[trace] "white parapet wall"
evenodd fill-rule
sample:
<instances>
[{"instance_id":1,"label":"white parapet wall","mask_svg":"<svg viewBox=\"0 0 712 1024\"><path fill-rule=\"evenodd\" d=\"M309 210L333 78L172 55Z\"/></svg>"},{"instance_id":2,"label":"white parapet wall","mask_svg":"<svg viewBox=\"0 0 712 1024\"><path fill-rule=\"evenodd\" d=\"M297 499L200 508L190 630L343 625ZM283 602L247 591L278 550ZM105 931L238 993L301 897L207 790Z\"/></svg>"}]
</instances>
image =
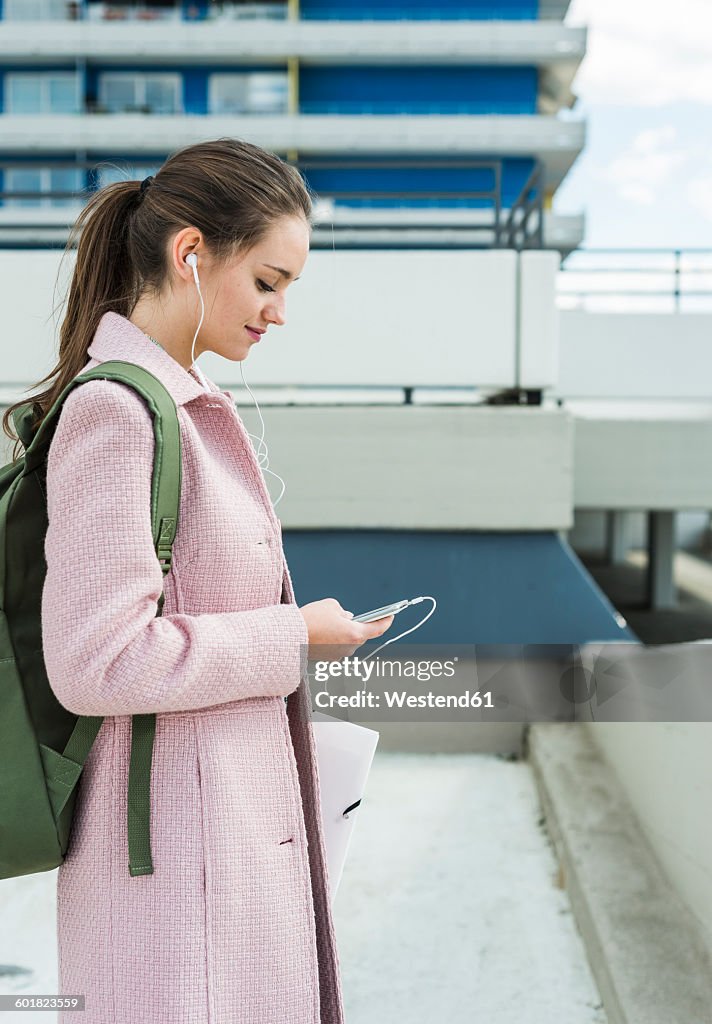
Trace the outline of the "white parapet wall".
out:
<instances>
[{"instance_id":1,"label":"white parapet wall","mask_svg":"<svg viewBox=\"0 0 712 1024\"><path fill-rule=\"evenodd\" d=\"M544 251L519 254L511 250L449 251L315 251L309 254L301 279L287 289L287 323L281 328L272 327L244 366L249 384L259 386L405 387L550 388L556 384L558 363L558 323L555 304L555 272L559 254ZM53 368L67 284L75 263L72 252L60 263L60 251L37 250L0 251L0 293L4 300L6 344L1 379L4 388L15 384L24 389ZM225 387L241 383L239 364L205 352L199 360L207 375ZM196 292L196 328L201 313Z\"/></svg>"},{"instance_id":2,"label":"white parapet wall","mask_svg":"<svg viewBox=\"0 0 712 1024\"><path fill-rule=\"evenodd\" d=\"M524 379L531 387L553 386L556 371L555 266L558 254L499 251L311 252L300 280L287 289L287 325L270 329L245 365L246 379L259 390L284 388L287 402L321 388L333 389L328 404L264 408L272 467L286 479L288 490L279 508L285 528L382 528L462 530L567 530L573 523L573 428L571 416L551 403L529 406L402 404L403 389L511 389ZM67 256L60 272L60 252L36 251L0 252L0 277L7 315L1 403L14 402L54 367L62 300L75 257ZM199 364L223 388L233 388L240 413L251 431L259 432L259 421L241 384L239 364L205 352ZM373 404L385 396L390 404Z\"/></svg>"},{"instance_id":3,"label":"white parapet wall","mask_svg":"<svg viewBox=\"0 0 712 1024\"><path fill-rule=\"evenodd\" d=\"M576 530L569 539L578 549L593 550L605 544L605 512L615 510L638 514L632 522L627 543L638 548L647 544L646 515L649 510L677 510L676 536L680 546L696 546L705 537L708 512L712 507L712 476L708 470L712 459L712 313L589 312L560 311L559 375L553 391L575 419L575 484Z\"/></svg>"},{"instance_id":4,"label":"white parapet wall","mask_svg":"<svg viewBox=\"0 0 712 1024\"><path fill-rule=\"evenodd\" d=\"M634 401L674 400L712 402L712 313L597 313L561 310L560 315L560 355L557 394L568 399Z\"/></svg>"},{"instance_id":5,"label":"white parapet wall","mask_svg":"<svg viewBox=\"0 0 712 1024\"><path fill-rule=\"evenodd\" d=\"M570 529L573 521L573 420L564 410L535 407L431 407L399 406L271 408L264 410L271 468L285 480L287 489L278 510L284 528L342 528L509 531ZM259 420L248 399L241 398L240 413L249 430L259 433ZM275 498L281 489L274 480L269 483Z\"/></svg>"},{"instance_id":6,"label":"white parapet wall","mask_svg":"<svg viewBox=\"0 0 712 1024\"><path fill-rule=\"evenodd\" d=\"M481 252L413 251L315 251L309 255L302 279L287 290L288 323L281 329L272 328L249 359L249 381L258 384L401 385L450 385L461 383L492 387L514 379L516 372L516 253L511 251ZM209 375L221 373L224 379L238 368L206 354L205 367Z\"/></svg>"},{"instance_id":7,"label":"white parapet wall","mask_svg":"<svg viewBox=\"0 0 712 1024\"><path fill-rule=\"evenodd\" d=\"M525 389L536 389L557 388L559 377L559 338L560 318L555 302L551 302L551 296L556 295L557 277L560 265L560 254L555 251L530 251L522 251L519 256L518 311L518 322L517 326L519 379L518 386Z\"/></svg>"}]
</instances>

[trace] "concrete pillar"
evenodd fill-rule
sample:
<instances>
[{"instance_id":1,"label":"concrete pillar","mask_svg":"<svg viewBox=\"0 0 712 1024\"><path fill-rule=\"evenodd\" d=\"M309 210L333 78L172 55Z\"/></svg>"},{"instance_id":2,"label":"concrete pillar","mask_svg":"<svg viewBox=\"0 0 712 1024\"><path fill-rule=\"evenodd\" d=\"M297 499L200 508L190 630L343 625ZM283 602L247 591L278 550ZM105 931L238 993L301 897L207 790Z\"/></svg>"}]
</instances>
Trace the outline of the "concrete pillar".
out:
<instances>
[{"instance_id":1,"label":"concrete pillar","mask_svg":"<svg viewBox=\"0 0 712 1024\"><path fill-rule=\"evenodd\" d=\"M621 510L607 510L606 515L606 558L609 565L619 565L624 562L630 543L629 533L630 517L628 512Z\"/></svg>"},{"instance_id":2,"label":"concrete pillar","mask_svg":"<svg viewBox=\"0 0 712 1024\"><path fill-rule=\"evenodd\" d=\"M675 512L668 510L657 510L648 512L648 578L647 582L648 604L651 609L673 608L677 606L677 596L674 582L673 561L675 542Z\"/></svg>"}]
</instances>

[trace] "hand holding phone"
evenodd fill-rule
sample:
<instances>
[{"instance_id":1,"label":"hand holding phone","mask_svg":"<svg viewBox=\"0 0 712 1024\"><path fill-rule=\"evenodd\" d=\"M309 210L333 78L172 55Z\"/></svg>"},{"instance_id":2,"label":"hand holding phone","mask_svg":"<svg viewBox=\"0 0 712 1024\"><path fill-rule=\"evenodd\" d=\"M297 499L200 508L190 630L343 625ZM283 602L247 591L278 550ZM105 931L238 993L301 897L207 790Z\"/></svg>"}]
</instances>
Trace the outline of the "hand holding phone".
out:
<instances>
[{"instance_id":1,"label":"hand holding phone","mask_svg":"<svg viewBox=\"0 0 712 1024\"><path fill-rule=\"evenodd\" d=\"M327 598L319 601L309 603L298 608L307 626L309 642L308 658L324 657L324 648L328 647L332 648L330 656L335 658L352 655L356 649L367 641L380 636L389 628L392 622L392 616L381 614L377 622L359 622L333 598Z\"/></svg>"}]
</instances>

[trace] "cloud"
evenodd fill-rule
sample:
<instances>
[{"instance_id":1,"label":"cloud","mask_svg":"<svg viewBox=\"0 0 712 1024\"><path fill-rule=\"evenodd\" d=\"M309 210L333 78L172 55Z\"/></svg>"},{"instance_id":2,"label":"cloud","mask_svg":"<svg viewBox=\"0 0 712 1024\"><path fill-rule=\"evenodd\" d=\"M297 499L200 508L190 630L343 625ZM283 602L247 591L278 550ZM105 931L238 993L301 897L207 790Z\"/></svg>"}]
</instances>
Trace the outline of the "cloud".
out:
<instances>
[{"instance_id":1,"label":"cloud","mask_svg":"<svg viewBox=\"0 0 712 1024\"><path fill-rule=\"evenodd\" d=\"M596 173L599 178L615 187L620 197L642 205L650 205L655 202L660 188L668 182L674 172L688 160L689 154L683 150L673 148L677 135L677 129L672 123L639 132L624 151Z\"/></svg>"},{"instance_id":2,"label":"cloud","mask_svg":"<svg viewBox=\"0 0 712 1024\"><path fill-rule=\"evenodd\" d=\"M712 4L707 0L679 0L674 4L655 3L650 0L573 0L565 23L588 26L587 55L577 75L574 88L582 100L598 104L656 106L677 102L693 102L712 106L712 62L710 42L712 38Z\"/></svg>"},{"instance_id":3,"label":"cloud","mask_svg":"<svg viewBox=\"0 0 712 1024\"><path fill-rule=\"evenodd\" d=\"M692 179L688 184L686 190L687 198L690 204L707 220L712 222L712 174Z\"/></svg>"}]
</instances>

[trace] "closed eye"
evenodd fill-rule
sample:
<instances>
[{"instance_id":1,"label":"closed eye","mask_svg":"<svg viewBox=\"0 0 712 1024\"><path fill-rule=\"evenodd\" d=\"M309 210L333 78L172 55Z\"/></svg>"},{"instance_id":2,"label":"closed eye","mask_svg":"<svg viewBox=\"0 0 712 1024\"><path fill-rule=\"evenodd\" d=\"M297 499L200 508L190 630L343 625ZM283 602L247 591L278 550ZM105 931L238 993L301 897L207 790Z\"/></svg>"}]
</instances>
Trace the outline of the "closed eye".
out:
<instances>
[{"instance_id":1,"label":"closed eye","mask_svg":"<svg viewBox=\"0 0 712 1024\"><path fill-rule=\"evenodd\" d=\"M276 290L267 284L262 279L257 279L257 282L261 290L265 292L273 292Z\"/></svg>"}]
</instances>

